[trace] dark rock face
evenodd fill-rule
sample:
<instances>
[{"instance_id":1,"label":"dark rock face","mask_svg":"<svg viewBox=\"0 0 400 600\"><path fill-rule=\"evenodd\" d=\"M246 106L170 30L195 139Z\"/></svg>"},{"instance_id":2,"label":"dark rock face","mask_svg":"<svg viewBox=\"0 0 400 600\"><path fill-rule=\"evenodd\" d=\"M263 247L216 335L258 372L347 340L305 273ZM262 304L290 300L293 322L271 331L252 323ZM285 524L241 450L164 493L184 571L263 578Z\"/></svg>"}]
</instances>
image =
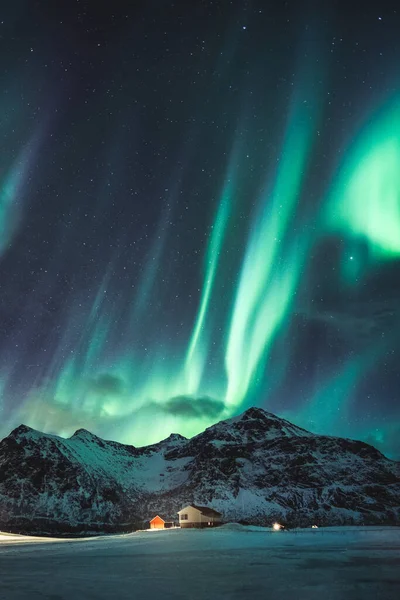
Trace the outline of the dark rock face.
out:
<instances>
[{"instance_id":1,"label":"dark rock face","mask_svg":"<svg viewBox=\"0 0 400 600\"><path fill-rule=\"evenodd\" d=\"M140 448L103 440L83 429L79 430L69 439L40 433L22 424L0 443L0 530L47 534L91 534L132 530L159 513L172 520L177 518L176 512L185 504L209 505L221 512L226 520L268 525L276 518L291 525L400 523L400 463L388 460L379 451L365 443L346 439L314 435L261 409L251 408L240 416L217 424L189 440L175 433L159 443Z\"/></svg>"}]
</instances>

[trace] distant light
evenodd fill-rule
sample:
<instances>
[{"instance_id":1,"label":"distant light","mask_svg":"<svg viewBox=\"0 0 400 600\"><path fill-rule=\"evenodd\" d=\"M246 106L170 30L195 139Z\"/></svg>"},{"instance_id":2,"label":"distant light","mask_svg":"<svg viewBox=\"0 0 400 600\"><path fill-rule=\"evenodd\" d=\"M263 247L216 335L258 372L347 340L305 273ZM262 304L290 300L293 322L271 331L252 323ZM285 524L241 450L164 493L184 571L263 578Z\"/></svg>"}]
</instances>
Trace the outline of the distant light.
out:
<instances>
[{"instance_id":1,"label":"distant light","mask_svg":"<svg viewBox=\"0 0 400 600\"><path fill-rule=\"evenodd\" d=\"M350 256L350 260L353 260L355 258L352 256Z\"/></svg>"},{"instance_id":2,"label":"distant light","mask_svg":"<svg viewBox=\"0 0 400 600\"><path fill-rule=\"evenodd\" d=\"M282 529L282 525L281 525L278 523L274 523L273 526L273 530L278 531Z\"/></svg>"},{"instance_id":3,"label":"distant light","mask_svg":"<svg viewBox=\"0 0 400 600\"><path fill-rule=\"evenodd\" d=\"M316 525L312 525L312 528L318 528L318 526Z\"/></svg>"},{"instance_id":4,"label":"distant light","mask_svg":"<svg viewBox=\"0 0 400 600\"><path fill-rule=\"evenodd\" d=\"M245 26L243 26L242 29L245 30L248 28Z\"/></svg>"}]
</instances>

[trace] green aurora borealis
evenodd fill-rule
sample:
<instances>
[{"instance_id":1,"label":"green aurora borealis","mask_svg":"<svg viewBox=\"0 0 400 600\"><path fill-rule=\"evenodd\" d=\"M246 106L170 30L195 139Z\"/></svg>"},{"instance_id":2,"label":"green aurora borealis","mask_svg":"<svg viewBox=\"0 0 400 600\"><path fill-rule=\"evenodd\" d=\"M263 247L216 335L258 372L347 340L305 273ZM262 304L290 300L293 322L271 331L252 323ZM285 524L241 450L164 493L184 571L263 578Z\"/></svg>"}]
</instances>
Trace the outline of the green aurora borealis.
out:
<instances>
[{"instance_id":1,"label":"green aurora borealis","mask_svg":"<svg viewBox=\"0 0 400 600\"><path fill-rule=\"evenodd\" d=\"M283 95L270 97L259 78L262 63L256 41L247 54L256 56L253 81L227 109L230 116L215 148L202 138L202 118L219 122L232 85L240 90L239 75L230 75L210 56L203 69L222 70L208 96L205 85L206 114L193 97L188 98L200 116L183 131L179 116L174 116L179 137L150 156L143 144L156 129L142 129L131 102L123 104L108 129L107 144L84 145L106 115L99 107L79 108L77 116L65 109L60 126L40 116L29 128L24 121L24 100L4 112L15 116L1 123L3 134L13 140L10 157L3 147L0 183L1 275L6 304L17 306L4 312L1 372L2 435L21 422L44 431L68 436L81 426L110 439L141 445L157 441L175 431L190 437L221 419L237 414L251 405L259 405L312 431L365 439L392 456L397 456L400 415L395 360L400 348L399 315L400 288L392 285L400 266L400 91L393 87L363 103L359 100L349 131L334 141L338 115L323 138L329 111L331 58L324 44L300 34L301 60L289 57L281 72L297 71ZM229 33L220 53L240 57L240 42L233 43ZM119 82L104 75L97 87L118 89L127 75L122 71ZM38 252L28 247L44 237L51 229L51 241ZM181 103L182 88L167 95L167 104ZM249 114L264 122L263 136L256 134L260 124L248 125ZM157 112L164 99L149 99L146 110ZM67 92L75 103L89 83ZM332 146L323 161L321 141ZM248 91L259 100L256 109L250 103ZM248 22L237 35L247 34L252 25ZM161 43L154 54L166 52Z\"/></svg>"}]
</instances>

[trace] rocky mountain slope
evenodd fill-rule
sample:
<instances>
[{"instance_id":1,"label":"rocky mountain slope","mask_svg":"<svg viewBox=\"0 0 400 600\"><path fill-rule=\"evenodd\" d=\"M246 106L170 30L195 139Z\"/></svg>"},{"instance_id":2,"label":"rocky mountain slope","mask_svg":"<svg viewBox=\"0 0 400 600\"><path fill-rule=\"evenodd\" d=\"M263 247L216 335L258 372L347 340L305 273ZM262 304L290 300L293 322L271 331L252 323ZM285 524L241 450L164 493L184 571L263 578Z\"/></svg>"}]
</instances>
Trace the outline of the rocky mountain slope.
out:
<instances>
[{"instance_id":1,"label":"rocky mountain slope","mask_svg":"<svg viewBox=\"0 0 400 600\"><path fill-rule=\"evenodd\" d=\"M0 442L0 530L34 533L91 533L129 530L158 514L174 520L178 509L189 503L208 505L222 512L226 520L269 525L275 519L294 525L327 524L400 523L400 463L391 461L370 445L356 441L312 434L261 409L251 408L239 416L219 423L191 439L175 434L157 444L140 448L103 440L84 430L79 430L69 439L41 433L22 425Z\"/></svg>"}]
</instances>

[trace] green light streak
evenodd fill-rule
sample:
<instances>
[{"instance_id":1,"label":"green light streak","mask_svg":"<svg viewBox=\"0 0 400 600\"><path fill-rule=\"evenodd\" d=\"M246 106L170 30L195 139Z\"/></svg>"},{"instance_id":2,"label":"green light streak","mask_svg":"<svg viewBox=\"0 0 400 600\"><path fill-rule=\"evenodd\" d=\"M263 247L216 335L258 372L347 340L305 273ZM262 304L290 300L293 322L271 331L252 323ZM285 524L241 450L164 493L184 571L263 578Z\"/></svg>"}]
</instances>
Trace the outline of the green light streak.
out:
<instances>
[{"instance_id":1,"label":"green light streak","mask_svg":"<svg viewBox=\"0 0 400 600\"><path fill-rule=\"evenodd\" d=\"M201 347L201 338L204 333L204 327L209 307L218 267L220 257L226 233L229 217L231 212L233 195L233 183L231 177L228 177L221 198L214 223L212 227L212 232L206 254L206 270L204 279L203 290L200 301L200 306L190 340L185 362L185 371L189 389L191 393L196 393L203 372L206 355L205 349Z\"/></svg>"},{"instance_id":2,"label":"green light streak","mask_svg":"<svg viewBox=\"0 0 400 600\"><path fill-rule=\"evenodd\" d=\"M145 269L138 286L138 290L135 294L131 316L131 321L132 325L136 325L138 320L143 316L149 301L150 295L153 290L157 280L157 276L160 271L160 267L167 236L167 225L171 217L171 209L167 208L164 212L157 229L149 256L146 263ZM177 189L175 194L180 193Z\"/></svg>"},{"instance_id":3,"label":"green light streak","mask_svg":"<svg viewBox=\"0 0 400 600\"><path fill-rule=\"evenodd\" d=\"M335 231L346 234L352 240L364 240L368 245L370 255L373 260L393 259L400 255L400 105L398 102L388 107L374 119L373 123L368 123L346 156L340 169L338 178L331 195L326 216L328 226ZM359 271L350 270L345 277L349 280L356 277Z\"/></svg>"},{"instance_id":4,"label":"green light streak","mask_svg":"<svg viewBox=\"0 0 400 600\"><path fill-rule=\"evenodd\" d=\"M315 116L309 103L296 103L290 117L275 185L271 197L265 194L260 200L262 207L259 215L255 218L250 233L232 312L226 352L226 367L228 378L226 400L229 405L236 405L242 401L252 385L256 383L256 373L272 342L290 308L305 257L306 237L299 237L298 248L288 242L289 226L296 209L312 144L315 127Z\"/></svg>"},{"instance_id":5,"label":"green light streak","mask_svg":"<svg viewBox=\"0 0 400 600\"><path fill-rule=\"evenodd\" d=\"M4 179L0 186L0 257L7 250L18 228L21 215L21 198L23 194L23 189L31 163L33 150L34 138L23 148L18 157Z\"/></svg>"},{"instance_id":6,"label":"green light streak","mask_svg":"<svg viewBox=\"0 0 400 600\"><path fill-rule=\"evenodd\" d=\"M18 173L12 173L5 181L1 188L0 195L0 240L1 238L0 254L3 254L12 236L12 226L10 226L10 221L12 217L11 212L14 205L14 201L17 187Z\"/></svg>"}]
</instances>

